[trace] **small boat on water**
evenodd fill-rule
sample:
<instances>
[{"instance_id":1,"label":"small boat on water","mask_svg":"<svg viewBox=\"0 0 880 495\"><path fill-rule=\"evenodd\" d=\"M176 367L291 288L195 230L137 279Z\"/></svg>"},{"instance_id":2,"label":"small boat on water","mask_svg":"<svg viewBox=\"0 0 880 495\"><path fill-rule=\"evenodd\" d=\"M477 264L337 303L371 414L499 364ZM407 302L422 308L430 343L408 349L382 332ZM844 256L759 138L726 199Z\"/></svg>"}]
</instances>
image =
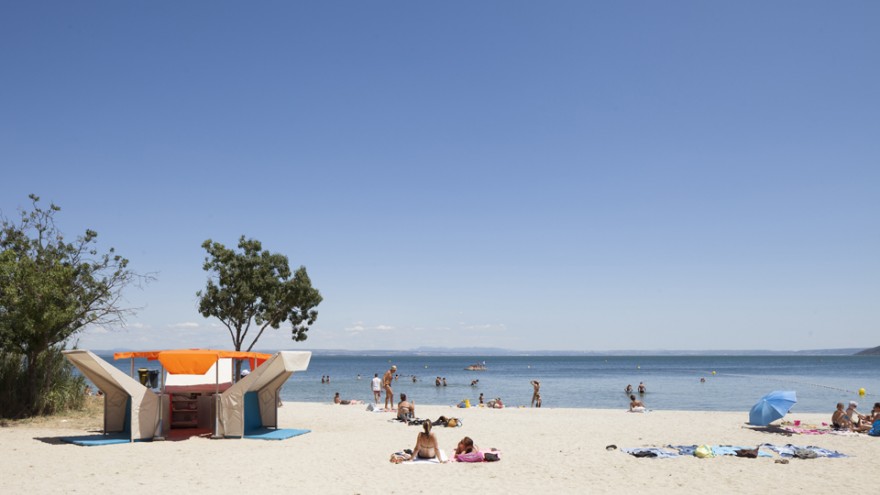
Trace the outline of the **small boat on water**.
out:
<instances>
[{"instance_id":1,"label":"small boat on water","mask_svg":"<svg viewBox=\"0 0 880 495\"><path fill-rule=\"evenodd\" d=\"M470 371L486 371L487 369L485 363L479 364L481 363L475 363L477 364L473 364L466 367L465 370Z\"/></svg>"}]
</instances>

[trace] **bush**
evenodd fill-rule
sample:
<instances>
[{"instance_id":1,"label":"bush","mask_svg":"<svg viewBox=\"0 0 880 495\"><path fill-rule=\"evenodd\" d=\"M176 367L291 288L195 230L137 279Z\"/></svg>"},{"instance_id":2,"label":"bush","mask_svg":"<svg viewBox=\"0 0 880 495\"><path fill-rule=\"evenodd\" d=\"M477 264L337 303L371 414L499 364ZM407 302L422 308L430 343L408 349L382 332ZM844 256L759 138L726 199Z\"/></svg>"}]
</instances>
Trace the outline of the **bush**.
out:
<instances>
[{"instance_id":1,"label":"bush","mask_svg":"<svg viewBox=\"0 0 880 495\"><path fill-rule=\"evenodd\" d=\"M83 407L86 395L85 389L86 383L85 378L77 373L74 368L63 356L61 347L52 347L37 359L38 390L36 396L36 403L28 405L27 374L27 363L22 355L0 350L0 389L4 395L0 401L0 418L17 419L30 416L53 414Z\"/></svg>"}]
</instances>

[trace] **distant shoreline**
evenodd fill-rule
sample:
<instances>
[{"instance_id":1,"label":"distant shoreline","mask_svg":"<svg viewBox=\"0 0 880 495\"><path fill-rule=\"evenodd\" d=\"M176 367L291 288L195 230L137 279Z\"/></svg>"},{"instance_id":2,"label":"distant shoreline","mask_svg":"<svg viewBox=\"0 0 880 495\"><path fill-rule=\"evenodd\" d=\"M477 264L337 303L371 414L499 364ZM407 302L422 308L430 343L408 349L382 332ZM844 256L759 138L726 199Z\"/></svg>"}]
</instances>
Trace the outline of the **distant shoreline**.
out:
<instances>
[{"instance_id":1,"label":"distant shoreline","mask_svg":"<svg viewBox=\"0 0 880 495\"><path fill-rule=\"evenodd\" d=\"M737 356L854 356L870 348L821 349L807 350L686 350L629 350L595 351L545 350L527 351L487 348L457 348L443 349L439 348L398 350L358 350L290 348L288 349L261 349L256 352L274 353L280 350L309 351L318 356L357 356L361 357L426 356L471 357L489 357L493 356L516 357L637 357ZM118 349L102 350L89 349L100 356L125 351L130 351L134 349ZM227 346L207 346L202 348L224 348ZM872 356L864 354L858 357Z\"/></svg>"}]
</instances>

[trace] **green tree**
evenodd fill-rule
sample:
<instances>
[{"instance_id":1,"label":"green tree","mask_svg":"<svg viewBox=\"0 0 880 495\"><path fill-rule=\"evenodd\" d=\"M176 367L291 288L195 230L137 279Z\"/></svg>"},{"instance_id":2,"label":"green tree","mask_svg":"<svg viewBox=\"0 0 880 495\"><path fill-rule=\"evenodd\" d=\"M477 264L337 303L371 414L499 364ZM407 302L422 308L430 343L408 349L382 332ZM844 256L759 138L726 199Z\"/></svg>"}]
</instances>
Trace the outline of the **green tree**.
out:
<instances>
[{"instance_id":1,"label":"green tree","mask_svg":"<svg viewBox=\"0 0 880 495\"><path fill-rule=\"evenodd\" d=\"M308 328L315 322L318 315L316 308L323 299L317 289L313 288L305 267L301 267L292 273L286 256L264 250L259 241L242 236L239 240L237 252L209 239L201 245L208 252L202 269L212 274L204 291L198 291L200 313L206 318L217 317L229 331L235 350L241 351L249 334L253 337L245 350L250 352L267 327L277 329L286 322L290 324L293 341L306 341Z\"/></svg>"},{"instance_id":2,"label":"green tree","mask_svg":"<svg viewBox=\"0 0 880 495\"><path fill-rule=\"evenodd\" d=\"M19 223L3 218L0 230L0 350L6 359L17 354L24 359L25 379L23 415L43 414L40 398L52 393L54 375L40 376L40 362L47 354L64 346L67 341L90 325L105 325L124 322L124 317L133 311L121 306L122 289L141 278L128 268L128 260L116 254L113 248L101 255L95 247L97 233L89 230L72 242L66 242L55 224L55 215L61 209L52 203L47 209L40 208L38 196L30 195L33 211L21 211Z\"/></svg>"}]
</instances>

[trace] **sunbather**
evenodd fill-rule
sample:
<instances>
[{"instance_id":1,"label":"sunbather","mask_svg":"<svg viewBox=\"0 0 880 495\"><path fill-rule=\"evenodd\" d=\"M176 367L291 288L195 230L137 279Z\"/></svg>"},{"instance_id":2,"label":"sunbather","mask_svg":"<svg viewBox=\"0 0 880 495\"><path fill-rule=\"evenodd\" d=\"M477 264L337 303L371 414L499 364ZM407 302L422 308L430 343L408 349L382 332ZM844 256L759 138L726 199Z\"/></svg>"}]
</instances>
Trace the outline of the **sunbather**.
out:
<instances>
[{"instance_id":1,"label":"sunbather","mask_svg":"<svg viewBox=\"0 0 880 495\"><path fill-rule=\"evenodd\" d=\"M423 431L418 434L416 445L413 449L412 457L426 459L436 458L438 461L442 462L438 442L434 434L431 433L432 425L430 421L426 421L422 423Z\"/></svg>"},{"instance_id":2,"label":"sunbather","mask_svg":"<svg viewBox=\"0 0 880 495\"><path fill-rule=\"evenodd\" d=\"M359 400L345 400L341 399L340 394L339 392L336 392L334 398L334 403L337 404L345 405L356 404L363 404L363 401Z\"/></svg>"},{"instance_id":3,"label":"sunbather","mask_svg":"<svg viewBox=\"0 0 880 495\"><path fill-rule=\"evenodd\" d=\"M398 412L397 418L406 421L413 420L415 416L414 411L414 403L407 401L407 397L405 393L400 393L400 401L397 408Z\"/></svg>"},{"instance_id":4,"label":"sunbather","mask_svg":"<svg viewBox=\"0 0 880 495\"><path fill-rule=\"evenodd\" d=\"M858 403L855 401L850 401L847 409L846 410L846 414L854 426L858 426L865 417L857 412Z\"/></svg>"},{"instance_id":5,"label":"sunbather","mask_svg":"<svg viewBox=\"0 0 880 495\"><path fill-rule=\"evenodd\" d=\"M831 422L832 428L840 430L841 429L851 429L851 423L845 411L843 403L837 403L836 408L831 418Z\"/></svg>"},{"instance_id":6,"label":"sunbather","mask_svg":"<svg viewBox=\"0 0 880 495\"><path fill-rule=\"evenodd\" d=\"M635 395L630 395L631 402L629 409L630 412L645 412L646 408L642 402L636 399Z\"/></svg>"},{"instance_id":7,"label":"sunbather","mask_svg":"<svg viewBox=\"0 0 880 495\"><path fill-rule=\"evenodd\" d=\"M474 444L472 439L466 436L459 442L455 450L455 455L465 454L475 452L479 450Z\"/></svg>"}]
</instances>

